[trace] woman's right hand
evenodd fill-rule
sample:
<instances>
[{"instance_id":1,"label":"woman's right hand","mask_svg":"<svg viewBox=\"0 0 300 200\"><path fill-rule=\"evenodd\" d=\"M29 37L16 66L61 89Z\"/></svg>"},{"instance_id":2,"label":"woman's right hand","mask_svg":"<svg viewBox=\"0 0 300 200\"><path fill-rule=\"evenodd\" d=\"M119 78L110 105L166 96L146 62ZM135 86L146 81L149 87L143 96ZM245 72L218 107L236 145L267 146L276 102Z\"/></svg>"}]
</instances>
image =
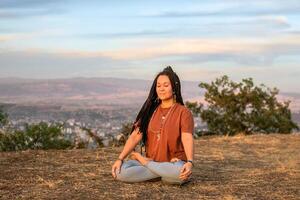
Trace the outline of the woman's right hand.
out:
<instances>
[{"instance_id":1,"label":"woman's right hand","mask_svg":"<svg viewBox=\"0 0 300 200\"><path fill-rule=\"evenodd\" d=\"M120 160L116 160L112 167L112 175L115 180L117 176L117 175L115 174L120 173L121 167L123 162Z\"/></svg>"}]
</instances>

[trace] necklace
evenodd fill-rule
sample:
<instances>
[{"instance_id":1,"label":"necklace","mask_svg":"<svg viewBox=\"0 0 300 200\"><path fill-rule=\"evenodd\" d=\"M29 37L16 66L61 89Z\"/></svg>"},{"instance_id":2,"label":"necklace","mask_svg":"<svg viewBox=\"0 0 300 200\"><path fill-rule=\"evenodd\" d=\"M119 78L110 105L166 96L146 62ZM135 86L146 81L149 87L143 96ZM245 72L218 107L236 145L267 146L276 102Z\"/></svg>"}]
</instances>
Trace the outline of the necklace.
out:
<instances>
[{"instance_id":1,"label":"necklace","mask_svg":"<svg viewBox=\"0 0 300 200\"><path fill-rule=\"evenodd\" d=\"M162 115L160 119L160 127L158 131L152 129L150 125L150 127L151 131L155 133L156 133L157 141L161 140L160 139L160 135L161 137L162 130L168 117L175 105L175 102L170 108L166 114L164 116L162 110L159 111L163 114ZM161 109L160 105L155 111L152 116L150 121L152 120L158 109Z\"/></svg>"}]
</instances>

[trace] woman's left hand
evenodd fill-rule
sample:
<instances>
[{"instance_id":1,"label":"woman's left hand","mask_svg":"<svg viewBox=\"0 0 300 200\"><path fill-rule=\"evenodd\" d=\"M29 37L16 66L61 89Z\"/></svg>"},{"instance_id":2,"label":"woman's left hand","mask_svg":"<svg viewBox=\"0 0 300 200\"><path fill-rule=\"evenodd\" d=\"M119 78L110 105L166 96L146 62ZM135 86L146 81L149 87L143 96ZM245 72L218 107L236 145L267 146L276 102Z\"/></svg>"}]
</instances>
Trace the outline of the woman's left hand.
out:
<instances>
[{"instance_id":1,"label":"woman's left hand","mask_svg":"<svg viewBox=\"0 0 300 200\"><path fill-rule=\"evenodd\" d=\"M192 172L192 163L188 162L186 162L182 167L181 169L179 178L184 181L186 180L191 176Z\"/></svg>"}]
</instances>

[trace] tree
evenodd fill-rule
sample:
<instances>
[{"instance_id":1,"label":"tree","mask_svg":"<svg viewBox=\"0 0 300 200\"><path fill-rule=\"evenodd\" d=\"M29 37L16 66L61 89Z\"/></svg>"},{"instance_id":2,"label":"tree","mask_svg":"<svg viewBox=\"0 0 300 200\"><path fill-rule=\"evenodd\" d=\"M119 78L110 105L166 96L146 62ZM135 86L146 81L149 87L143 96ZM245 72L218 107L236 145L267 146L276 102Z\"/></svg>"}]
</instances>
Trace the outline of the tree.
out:
<instances>
[{"instance_id":1,"label":"tree","mask_svg":"<svg viewBox=\"0 0 300 200\"><path fill-rule=\"evenodd\" d=\"M8 122L8 117L7 113L5 113L0 107L0 127L3 126L5 126Z\"/></svg>"},{"instance_id":2,"label":"tree","mask_svg":"<svg viewBox=\"0 0 300 200\"><path fill-rule=\"evenodd\" d=\"M132 127L132 123L130 122L125 122L127 123L123 123L122 126L120 133L124 135L126 140L128 140L126 139L130 136Z\"/></svg>"},{"instance_id":3,"label":"tree","mask_svg":"<svg viewBox=\"0 0 300 200\"><path fill-rule=\"evenodd\" d=\"M99 147L103 147L104 146L103 143L103 139L101 138L94 132L90 129L85 127L81 127L81 129L86 131L91 138L97 143ZM86 146L85 144L84 146Z\"/></svg>"},{"instance_id":4,"label":"tree","mask_svg":"<svg viewBox=\"0 0 300 200\"><path fill-rule=\"evenodd\" d=\"M16 131L4 133L0 133L0 151L13 151L17 150L36 149L65 149L71 146L71 142L64 139L62 131L62 124L51 124L49 125L45 122L41 122L37 124L26 124L26 127L24 131Z\"/></svg>"},{"instance_id":5,"label":"tree","mask_svg":"<svg viewBox=\"0 0 300 200\"><path fill-rule=\"evenodd\" d=\"M233 82L225 75L210 83L201 82L198 87L205 89L205 101L209 104L205 106L201 103L195 103L187 102L187 105L195 115L200 116L205 123L206 121L209 131L210 131L216 134L225 134L232 135L242 132L248 134L256 132L267 133L291 133L293 129L299 129L296 123L291 120L291 112L289 108L290 101L286 101L282 103L277 100L276 96L280 91L276 88L271 89L262 84L259 86L255 86L252 78L244 79L239 83Z\"/></svg>"},{"instance_id":6,"label":"tree","mask_svg":"<svg viewBox=\"0 0 300 200\"><path fill-rule=\"evenodd\" d=\"M120 134L115 137L117 138L113 138L112 145L113 146L121 146L125 144L131 133L132 125L132 123L130 122L126 122L122 124L122 127L120 131Z\"/></svg>"}]
</instances>

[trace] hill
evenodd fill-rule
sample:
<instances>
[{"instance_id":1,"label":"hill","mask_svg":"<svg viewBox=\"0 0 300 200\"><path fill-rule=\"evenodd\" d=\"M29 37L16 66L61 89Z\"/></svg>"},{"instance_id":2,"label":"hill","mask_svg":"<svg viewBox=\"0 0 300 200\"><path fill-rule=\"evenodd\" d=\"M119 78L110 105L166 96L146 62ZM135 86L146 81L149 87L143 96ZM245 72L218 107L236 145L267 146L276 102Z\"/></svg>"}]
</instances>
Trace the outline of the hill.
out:
<instances>
[{"instance_id":1,"label":"hill","mask_svg":"<svg viewBox=\"0 0 300 200\"><path fill-rule=\"evenodd\" d=\"M20 105L39 106L55 106L59 105L64 107L89 108L97 106L102 108L105 105L117 104L120 105L141 105L145 100L149 92L152 82L148 80L136 79L114 78L104 77L90 78L76 77L78 78L54 79L33 79L11 78L0 78L0 103L8 103ZM204 102L204 90L198 87L199 82L193 81L181 81L182 85L181 91L184 101L199 101ZM300 94L281 91L277 98L281 101L291 100L291 104L290 107L293 112L300 111Z\"/></svg>"},{"instance_id":2,"label":"hill","mask_svg":"<svg viewBox=\"0 0 300 200\"><path fill-rule=\"evenodd\" d=\"M152 82L148 80L134 79L108 78L101 77L103 78L80 78L58 79L28 79L14 78L10 79L6 78L0 78L0 102L23 104L26 103L45 103L49 104L58 103L68 103L89 102L94 104L99 103L103 104L107 103L114 104L139 104L143 103L149 92ZM197 82L183 81L182 83L183 95L186 99L200 95Z\"/></svg>"},{"instance_id":3,"label":"hill","mask_svg":"<svg viewBox=\"0 0 300 200\"><path fill-rule=\"evenodd\" d=\"M191 182L182 186L166 185L159 181L130 184L113 180L111 173L111 166L123 147L115 148L111 147L94 150L66 150L60 151L54 150L44 151L0 152L0 199L286 199L299 199L300 193L300 134L285 135L271 134L269 135L256 135L246 136L240 135L232 137L216 136L203 137L195 141L195 166L193 170L193 177Z\"/></svg>"}]
</instances>

